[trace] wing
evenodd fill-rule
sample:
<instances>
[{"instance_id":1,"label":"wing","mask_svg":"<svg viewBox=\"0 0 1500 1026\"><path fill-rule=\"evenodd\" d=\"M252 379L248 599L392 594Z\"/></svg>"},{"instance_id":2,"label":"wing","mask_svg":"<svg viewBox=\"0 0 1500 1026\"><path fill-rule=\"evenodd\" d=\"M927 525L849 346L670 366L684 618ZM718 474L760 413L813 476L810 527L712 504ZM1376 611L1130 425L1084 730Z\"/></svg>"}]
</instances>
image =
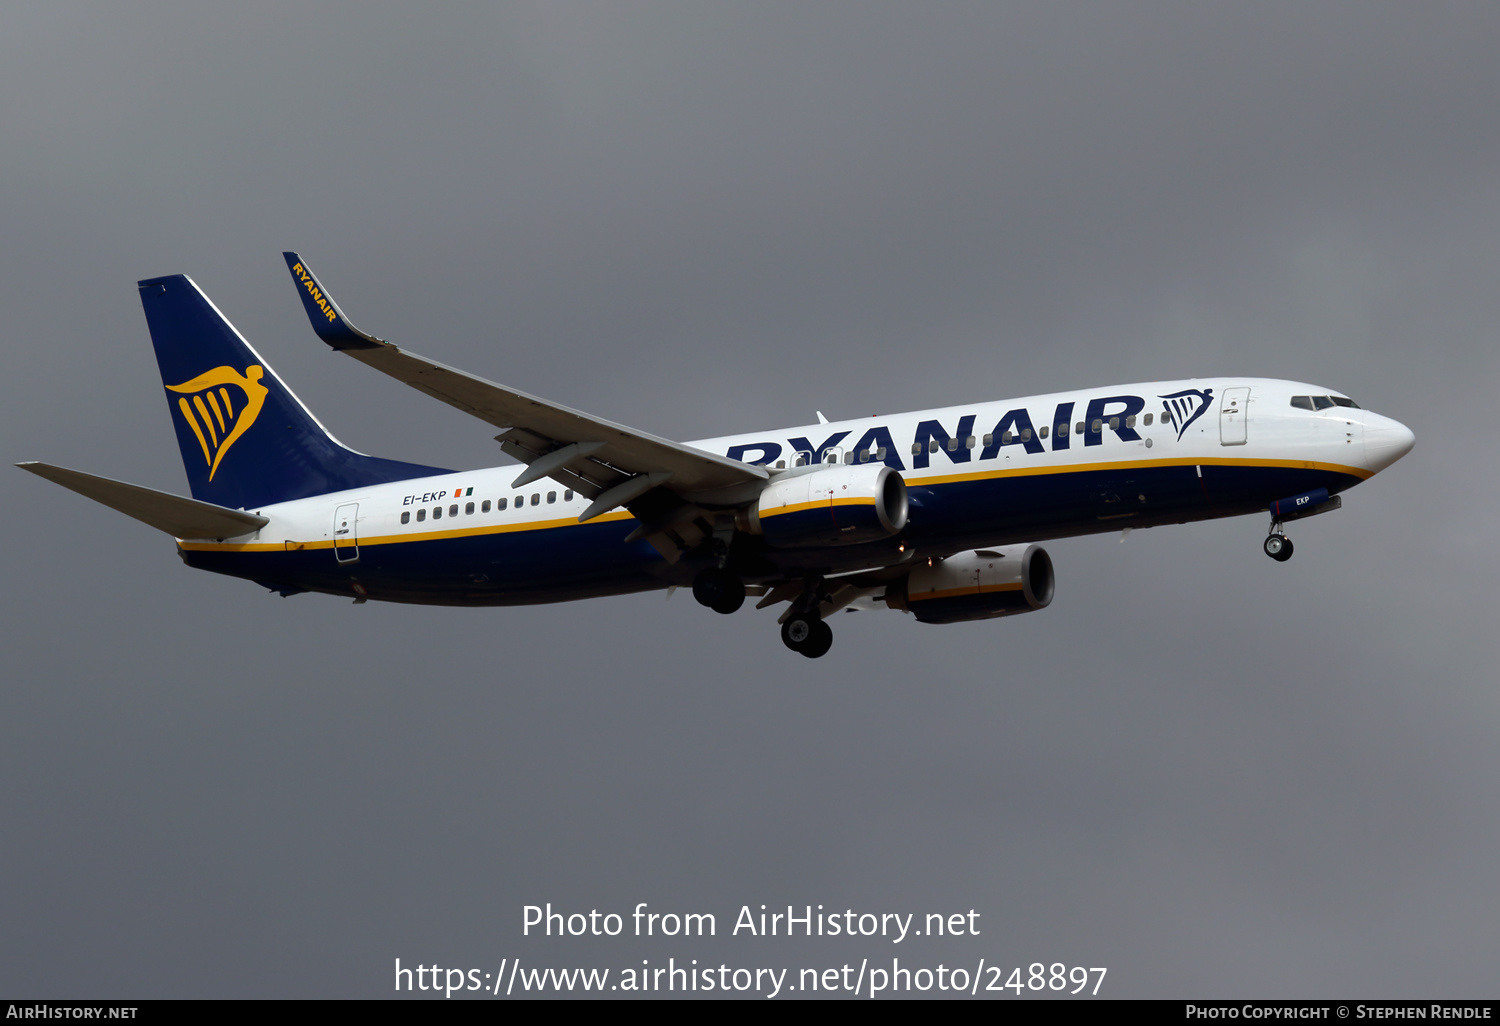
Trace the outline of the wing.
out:
<instances>
[{"instance_id":1,"label":"wing","mask_svg":"<svg viewBox=\"0 0 1500 1026\"><path fill-rule=\"evenodd\" d=\"M37 462L16 464L21 468L94 500L178 538L193 539L235 537L253 532L270 522L265 517L110 479Z\"/></svg>"},{"instance_id":2,"label":"wing","mask_svg":"<svg viewBox=\"0 0 1500 1026\"><path fill-rule=\"evenodd\" d=\"M741 504L757 494L769 476L764 470L565 407L403 350L355 328L296 253L283 253L316 333L330 346L437 399L503 429L497 437L506 453L526 464L513 484L518 487L546 476L568 485L595 502L578 518L584 522L621 505L631 509L650 493L658 493L649 519L662 520L660 492L672 493L684 503L727 507Z\"/></svg>"}]
</instances>

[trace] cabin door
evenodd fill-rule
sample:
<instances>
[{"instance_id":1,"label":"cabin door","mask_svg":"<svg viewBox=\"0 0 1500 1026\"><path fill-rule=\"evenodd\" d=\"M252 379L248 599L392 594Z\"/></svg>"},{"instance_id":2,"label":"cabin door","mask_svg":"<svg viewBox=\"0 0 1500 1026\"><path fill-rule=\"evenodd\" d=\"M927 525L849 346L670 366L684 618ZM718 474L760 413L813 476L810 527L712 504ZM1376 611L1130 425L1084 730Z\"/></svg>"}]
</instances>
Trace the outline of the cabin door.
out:
<instances>
[{"instance_id":1,"label":"cabin door","mask_svg":"<svg viewBox=\"0 0 1500 1026\"><path fill-rule=\"evenodd\" d=\"M1247 430L1248 396L1250 391L1248 387L1226 388L1221 398L1220 416L1221 444L1226 446L1247 444Z\"/></svg>"},{"instance_id":2,"label":"cabin door","mask_svg":"<svg viewBox=\"0 0 1500 1026\"><path fill-rule=\"evenodd\" d=\"M351 503L338 506L334 520L334 547L336 558L339 563L347 563L355 561L359 558L357 539L357 519L358 503Z\"/></svg>"}]
</instances>

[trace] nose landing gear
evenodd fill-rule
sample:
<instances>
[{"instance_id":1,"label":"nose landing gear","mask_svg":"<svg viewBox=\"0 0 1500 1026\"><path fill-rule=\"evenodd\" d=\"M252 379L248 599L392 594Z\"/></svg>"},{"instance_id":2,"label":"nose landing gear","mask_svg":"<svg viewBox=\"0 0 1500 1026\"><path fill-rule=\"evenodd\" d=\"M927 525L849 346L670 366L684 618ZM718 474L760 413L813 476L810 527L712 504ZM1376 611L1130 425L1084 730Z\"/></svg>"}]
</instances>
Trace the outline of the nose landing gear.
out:
<instances>
[{"instance_id":1,"label":"nose landing gear","mask_svg":"<svg viewBox=\"0 0 1500 1026\"><path fill-rule=\"evenodd\" d=\"M1263 544L1263 549L1267 556L1279 562L1284 562L1290 559L1294 551L1294 546L1291 540L1285 535L1283 525L1278 521L1273 521L1270 531Z\"/></svg>"}]
</instances>

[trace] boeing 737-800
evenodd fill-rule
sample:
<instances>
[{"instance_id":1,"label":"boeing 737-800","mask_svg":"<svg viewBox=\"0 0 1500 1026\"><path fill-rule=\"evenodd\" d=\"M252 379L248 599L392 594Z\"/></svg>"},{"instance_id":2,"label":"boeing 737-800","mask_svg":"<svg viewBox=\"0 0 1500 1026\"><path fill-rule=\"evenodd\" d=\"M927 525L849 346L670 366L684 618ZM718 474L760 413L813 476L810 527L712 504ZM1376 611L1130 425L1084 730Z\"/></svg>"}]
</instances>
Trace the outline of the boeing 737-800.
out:
<instances>
[{"instance_id":1,"label":"boeing 737-800","mask_svg":"<svg viewBox=\"0 0 1500 1026\"><path fill-rule=\"evenodd\" d=\"M1284 523L1339 508L1341 492L1393 464L1415 444L1412 431L1330 389L1290 381L1236 377L1139 383L845 421L679 443L588 415L434 362L356 329L296 253L285 259L317 335L331 347L497 427L500 448L523 465L459 471L363 456L335 440L189 277L178 275L141 281L139 288L193 499L35 462L19 466L173 535L187 565L257 582L282 596L311 592L399 602L459 605L526 604L690 586L698 602L721 613L734 613L751 594L762 608L785 603L780 630L786 646L808 657L822 656L833 642L828 618L839 610L883 607L906 611L924 624L978 620L1044 609L1055 593L1052 562L1039 541L1261 512L1271 518L1263 550L1276 561L1292 556Z\"/></svg>"}]
</instances>

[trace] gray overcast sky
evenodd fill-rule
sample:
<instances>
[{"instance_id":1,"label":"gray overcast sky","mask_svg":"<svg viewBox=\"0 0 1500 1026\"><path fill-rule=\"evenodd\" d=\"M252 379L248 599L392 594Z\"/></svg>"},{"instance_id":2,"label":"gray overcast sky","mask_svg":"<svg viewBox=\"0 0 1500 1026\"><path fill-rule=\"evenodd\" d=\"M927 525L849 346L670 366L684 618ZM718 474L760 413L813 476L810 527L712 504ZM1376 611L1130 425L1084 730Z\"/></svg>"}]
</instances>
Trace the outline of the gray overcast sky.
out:
<instances>
[{"instance_id":1,"label":"gray overcast sky","mask_svg":"<svg viewBox=\"0 0 1500 1026\"><path fill-rule=\"evenodd\" d=\"M680 593L502 610L427 609L269 596L247 583L187 571L162 535L16 470L0 475L6 508L0 709L0 993L16 996L383 996L401 963L629 966L685 958L732 966L834 967L850 960L1109 966L1108 996L1493 996L1500 916L1494 516L1499 499L1486 410L1500 382L1495 331L1500 321L1500 8L1492 3L315 4L9 3L0 12L1 433L9 460L42 459L177 492L187 491L133 282L188 272L344 442L389 457L468 467L499 461L488 427L331 353L310 334L278 253L300 249L359 325L445 362L660 434L686 439L850 416L1161 377L1244 373L1317 381L1414 427L1418 448L1327 517L1296 527L1297 558L1281 566L1262 556L1260 518L1050 543L1061 591L1049 610L1006 621L929 628L892 612L840 617L833 654L813 664L783 649L770 611L719 618ZM900 912L980 911L981 937L904 943L725 937L741 904ZM521 906L549 901L566 910L715 912L721 936L705 941L523 939Z\"/></svg>"}]
</instances>

